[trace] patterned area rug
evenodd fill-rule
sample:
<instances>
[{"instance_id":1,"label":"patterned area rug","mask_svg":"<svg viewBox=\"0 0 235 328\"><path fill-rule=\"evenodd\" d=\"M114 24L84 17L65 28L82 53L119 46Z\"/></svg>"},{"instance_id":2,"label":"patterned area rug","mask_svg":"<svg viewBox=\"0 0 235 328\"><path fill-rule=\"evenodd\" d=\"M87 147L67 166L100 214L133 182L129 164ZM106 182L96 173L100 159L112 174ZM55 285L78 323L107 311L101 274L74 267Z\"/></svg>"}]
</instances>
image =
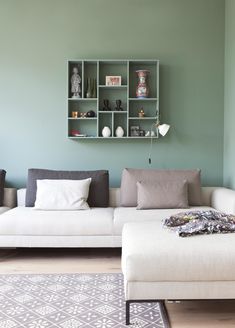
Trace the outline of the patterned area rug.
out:
<instances>
[{"instance_id":1,"label":"patterned area rug","mask_svg":"<svg viewBox=\"0 0 235 328\"><path fill-rule=\"evenodd\" d=\"M123 292L123 279L122 274L54 274L26 275L22 274L16 275L0 275L0 328L92 328L122 328L127 327L125 324L125 304ZM160 328L165 328L168 326L164 322L164 318L158 303L135 303L131 305L131 327Z\"/></svg>"}]
</instances>

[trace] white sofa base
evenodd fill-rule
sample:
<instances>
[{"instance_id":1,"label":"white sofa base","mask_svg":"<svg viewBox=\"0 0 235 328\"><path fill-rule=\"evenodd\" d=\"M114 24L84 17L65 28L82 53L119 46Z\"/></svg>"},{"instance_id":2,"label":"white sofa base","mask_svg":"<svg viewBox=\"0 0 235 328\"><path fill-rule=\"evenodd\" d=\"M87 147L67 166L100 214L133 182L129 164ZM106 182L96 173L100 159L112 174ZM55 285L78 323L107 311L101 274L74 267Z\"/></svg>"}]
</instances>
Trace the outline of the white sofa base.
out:
<instances>
[{"instance_id":1,"label":"white sofa base","mask_svg":"<svg viewBox=\"0 0 235 328\"><path fill-rule=\"evenodd\" d=\"M185 282L174 282L170 281L158 282L135 282L131 281L125 282L125 294L127 300L189 300L221 299L235 299L235 280L233 281L207 281Z\"/></svg>"},{"instance_id":2,"label":"white sofa base","mask_svg":"<svg viewBox=\"0 0 235 328\"><path fill-rule=\"evenodd\" d=\"M96 248L114 248L121 247L121 236L30 236L16 235L10 236L12 235L0 236L0 248L35 248Z\"/></svg>"}]
</instances>

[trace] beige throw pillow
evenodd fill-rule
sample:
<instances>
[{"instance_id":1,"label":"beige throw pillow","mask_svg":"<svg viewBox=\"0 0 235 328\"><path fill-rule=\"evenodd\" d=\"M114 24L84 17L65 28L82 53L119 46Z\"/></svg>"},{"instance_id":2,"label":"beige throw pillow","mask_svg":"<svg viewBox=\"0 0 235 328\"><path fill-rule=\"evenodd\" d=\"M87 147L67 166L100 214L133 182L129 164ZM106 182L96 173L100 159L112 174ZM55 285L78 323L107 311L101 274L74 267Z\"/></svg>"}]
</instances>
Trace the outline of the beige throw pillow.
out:
<instances>
[{"instance_id":1,"label":"beige throw pillow","mask_svg":"<svg viewBox=\"0 0 235 328\"><path fill-rule=\"evenodd\" d=\"M168 208L166 209L175 208L188 208L188 199L187 180L181 181L171 181L152 183L154 182L137 182L137 209L141 210L142 209L154 209L163 208L161 209Z\"/></svg>"}]
</instances>

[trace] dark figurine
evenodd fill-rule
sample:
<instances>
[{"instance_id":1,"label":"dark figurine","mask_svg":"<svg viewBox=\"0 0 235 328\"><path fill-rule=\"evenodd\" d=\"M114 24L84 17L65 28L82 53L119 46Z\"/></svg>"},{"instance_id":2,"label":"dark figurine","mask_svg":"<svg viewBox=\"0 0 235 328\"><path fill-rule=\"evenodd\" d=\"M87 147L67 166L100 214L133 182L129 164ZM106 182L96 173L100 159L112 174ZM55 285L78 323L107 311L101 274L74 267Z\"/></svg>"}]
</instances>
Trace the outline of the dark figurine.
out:
<instances>
[{"instance_id":1,"label":"dark figurine","mask_svg":"<svg viewBox=\"0 0 235 328\"><path fill-rule=\"evenodd\" d=\"M86 113L86 117L90 118L95 117L95 112L92 110L91 110Z\"/></svg>"},{"instance_id":2,"label":"dark figurine","mask_svg":"<svg viewBox=\"0 0 235 328\"><path fill-rule=\"evenodd\" d=\"M115 111L123 111L123 107L122 109L121 105L122 104L121 100L116 100L116 106L118 107L115 107Z\"/></svg>"},{"instance_id":3,"label":"dark figurine","mask_svg":"<svg viewBox=\"0 0 235 328\"><path fill-rule=\"evenodd\" d=\"M104 106L103 111L111 111L111 108L109 106L109 100L108 99L104 99L103 103L104 101Z\"/></svg>"}]
</instances>

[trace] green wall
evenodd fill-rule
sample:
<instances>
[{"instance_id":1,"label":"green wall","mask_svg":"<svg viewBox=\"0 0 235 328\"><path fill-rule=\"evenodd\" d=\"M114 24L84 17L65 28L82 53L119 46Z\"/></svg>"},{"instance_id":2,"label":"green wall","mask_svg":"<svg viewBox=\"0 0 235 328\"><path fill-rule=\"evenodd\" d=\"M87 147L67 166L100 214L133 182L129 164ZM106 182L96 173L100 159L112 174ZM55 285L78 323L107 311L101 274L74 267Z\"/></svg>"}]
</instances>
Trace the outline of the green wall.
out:
<instances>
[{"instance_id":1,"label":"green wall","mask_svg":"<svg viewBox=\"0 0 235 328\"><path fill-rule=\"evenodd\" d=\"M223 113L224 59L224 0L48 0L0 0L0 38L1 42L0 61L0 120L1 124L0 133L1 166L7 170L8 185L25 186L28 167L36 167L58 169L91 169L106 168L110 170L111 186L119 185L122 167L148 167L149 141L123 140L74 141L66 139L66 59L87 58L160 58L160 107L162 120L172 125L169 135L154 143L152 158L152 168L202 168L203 184L220 185L223 179Z\"/></svg>"},{"instance_id":2,"label":"green wall","mask_svg":"<svg viewBox=\"0 0 235 328\"><path fill-rule=\"evenodd\" d=\"M235 189L235 130L234 126L235 118L235 18L235 0L226 0L226 11L225 18L226 16L225 31L225 95L224 128L224 185Z\"/></svg>"}]
</instances>

